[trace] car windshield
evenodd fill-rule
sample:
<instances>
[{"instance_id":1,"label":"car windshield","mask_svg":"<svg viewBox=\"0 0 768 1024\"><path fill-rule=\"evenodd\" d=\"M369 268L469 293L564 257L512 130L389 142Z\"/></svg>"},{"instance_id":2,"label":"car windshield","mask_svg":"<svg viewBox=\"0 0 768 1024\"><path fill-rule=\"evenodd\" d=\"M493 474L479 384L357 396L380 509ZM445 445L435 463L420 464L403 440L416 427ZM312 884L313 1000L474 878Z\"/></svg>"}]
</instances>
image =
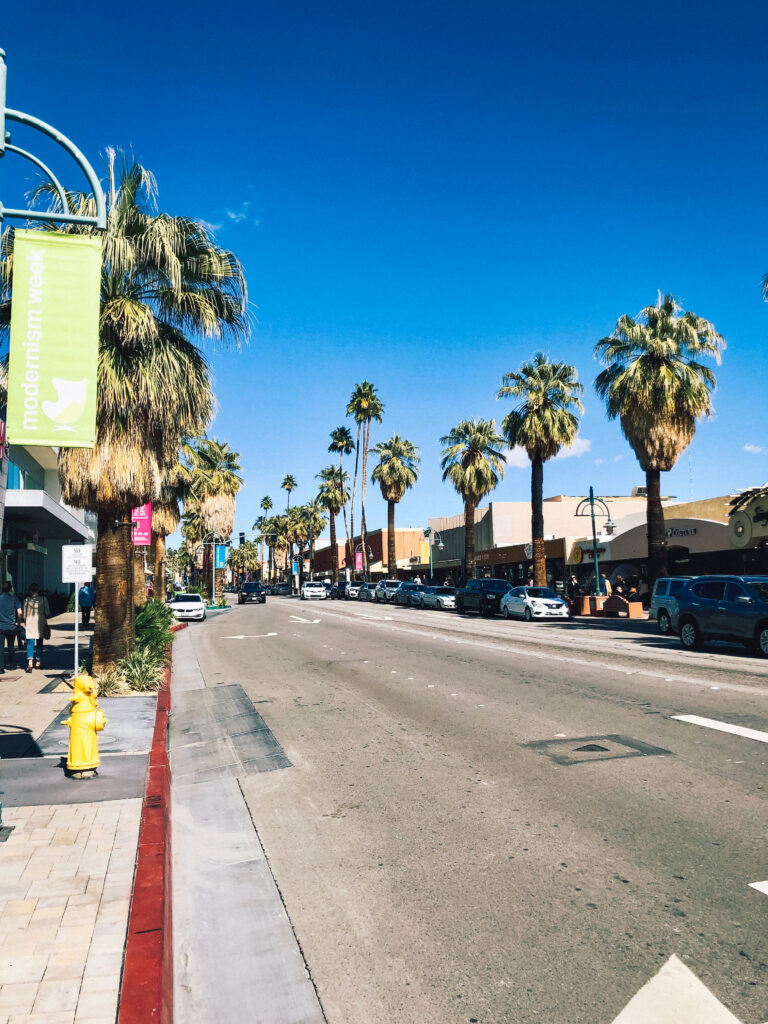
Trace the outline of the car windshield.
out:
<instances>
[{"instance_id":1,"label":"car windshield","mask_svg":"<svg viewBox=\"0 0 768 1024\"><path fill-rule=\"evenodd\" d=\"M455 589L451 587L436 587L434 592L438 595L445 596L454 595Z\"/></svg>"},{"instance_id":2,"label":"car windshield","mask_svg":"<svg viewBox=\"0 0 768 1024\"><path fill-rule=\"evenodd\" d=\"M242 590L256 590L260 589L260 584L257 582L247 582L242 585Z\"/></svg>"},{"instance_id":3,"label":"car windshield","mask_svg":"<svg viewBox=\"0 0 768 1024\"><path fill-rule=\"evenodd\" d=\"M557 595L550 589L545 587L535 587L531 588L527 588L527 595L532 598L557 599Z\"/></svg>"},{"instance_id":4,"label":"car windshield","mask_svg":"<svg viewBox=\"0 0 768 1024\"><path fill-rule=\"evenodd\" d=\"M503 592L509 589L509 585L506 581L502 580L492 580L488 585L490 590L491 589L496 592Z\"/></svg>"},{"instance_id":5,"label":"car windshield","mask_svg":"<svg viewBox=\"0 0 768 1024\"><path fill-rule=\"evenodd\" d=\"M178 594L173 599L171 603L201 603L202 599L200 595L196 594Z\"/></svg>"}]
</instances>

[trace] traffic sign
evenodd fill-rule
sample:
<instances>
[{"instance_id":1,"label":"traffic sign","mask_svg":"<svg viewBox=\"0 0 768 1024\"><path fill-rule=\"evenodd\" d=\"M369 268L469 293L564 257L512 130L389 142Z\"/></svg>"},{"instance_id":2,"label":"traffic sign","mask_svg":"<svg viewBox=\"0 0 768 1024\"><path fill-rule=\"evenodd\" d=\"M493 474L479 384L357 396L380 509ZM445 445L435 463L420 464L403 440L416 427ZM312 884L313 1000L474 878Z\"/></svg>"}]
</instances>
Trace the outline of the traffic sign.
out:
<instances>
[{"instance_id":1,"label":"traffic sign","mask_svg":"<svg viewBox=\"0 0 768 1024\"><path fill-rule=\"evenodd\" d=\"M82 583L91 579L93 575L93 544L84 544L80 545L62 545L62 583Z\"/></svg>"}]
</instances>

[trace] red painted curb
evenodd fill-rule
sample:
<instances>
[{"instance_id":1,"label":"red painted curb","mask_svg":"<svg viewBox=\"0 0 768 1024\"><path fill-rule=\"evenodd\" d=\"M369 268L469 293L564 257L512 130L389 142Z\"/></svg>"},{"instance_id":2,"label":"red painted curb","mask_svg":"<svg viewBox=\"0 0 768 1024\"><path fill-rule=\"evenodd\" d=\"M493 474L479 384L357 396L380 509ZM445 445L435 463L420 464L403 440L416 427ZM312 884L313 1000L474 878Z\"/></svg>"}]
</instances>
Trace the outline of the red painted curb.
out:
<instances>
[{"instance_id":1,"label":"red painted curb","mask_svg":"<svg viewBox=\"0 0 768 1024\"><path fill-rule=\"evenodd\" d=\"M170 710L170 668L166 668L164 684L158 693L158 701L142 815L118 1015L118 1024L145 1024L150 1021L173 1024L173 974L170 817L170 775L167 753L168 714Z\"/></svg>"}]
</instances>

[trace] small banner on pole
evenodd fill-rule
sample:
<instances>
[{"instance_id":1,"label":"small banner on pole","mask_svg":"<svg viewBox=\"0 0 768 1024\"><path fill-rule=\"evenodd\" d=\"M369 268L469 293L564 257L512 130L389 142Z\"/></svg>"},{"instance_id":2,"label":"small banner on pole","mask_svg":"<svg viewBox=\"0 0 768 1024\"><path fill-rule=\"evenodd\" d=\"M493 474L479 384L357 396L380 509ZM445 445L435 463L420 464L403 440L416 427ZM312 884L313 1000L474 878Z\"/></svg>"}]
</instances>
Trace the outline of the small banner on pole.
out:
<instances>
[{"instance_id":1,"label":"small banner on pole","mask_svg":"<svg viewBox=\"0 0 768 1024\"><path fill-rule=\"evenodd\" d=\"M95 440L100 290L102 255L102 240L96 237L17 229L14 238L7 423L9 442L26 445L93 448Z\"/></svg>"},{"instance_id":2,"label":"small banner on pole","mask_svg":"<svg viewBox=\"0 0 768 1024\"><path fill-rule=\"evenodd\" d=\"M134 524L132 535L133 542L135 546L146 546L151 545L152 521L152 507L151 502L136 508L132 510L131 519Z\"/></svg>"},{"instance_id":3,"label":"small banner on pole","mask_svg":"<svg viewBox=\"0 0 768 1024\"><path fill-rule=\"evenodd\" d=\"M215 544L215 569L222 569L226 568L226 558L227 546L223 544Z\"/></svg>"}]
</instances>

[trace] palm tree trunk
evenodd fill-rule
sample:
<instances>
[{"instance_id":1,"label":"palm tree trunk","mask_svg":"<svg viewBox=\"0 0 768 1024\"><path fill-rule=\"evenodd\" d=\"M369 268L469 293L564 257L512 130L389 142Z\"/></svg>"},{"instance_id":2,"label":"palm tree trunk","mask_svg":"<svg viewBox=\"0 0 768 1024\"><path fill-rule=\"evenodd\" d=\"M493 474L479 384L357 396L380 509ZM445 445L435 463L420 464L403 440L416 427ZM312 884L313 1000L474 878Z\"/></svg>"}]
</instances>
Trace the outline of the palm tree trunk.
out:
<instances>
[{"instance_id":1,"label":"palm tree trunk","mask_svg":"<svg viewBox=\"0 0 768 1024\"><path fill-rule=\"evenodd\" d=\"M465 581L474 578L475 574L475 552L474 531L475 519L474 521L475 506L466 500L465 505Z\"/></svg>"},{"instance_id":2,"label":"palm tree trunk","mask_svg":"<svg viewBox=\"0 0 768 1024\"><path fill-rule=\"evenodd\" d=\"M358 422L357 442L355 452L355 466L353 480L353 487L350 508L350 533L351 537L348 564L354 571L354 542L355 538L354 531L354 510L358 472L360 448L360 440L362 423Z\"/></svg>"},{"instance_id":3,"label":"palm tree trunk","mask_svg":"<svg viewBox=\"0 0 768 1024\"><path fill-rule=\"evenodd\" d=\"M134 616L132 558L133 547L129 530L125 527L113 528L114 519L125 518L126 510L116 509L111 512L99 512L98 517L96 557L96 577L97 597L94 620L93 669L99 671L123 658L132 650L134 638Z\"/></svg>"},{"instance_id":4,"label":"palm tree trunk","mask_svg":"<svg viewBox=\"0 0 768 1024\"><path fill-rule=\"evenodd\" d=\"M133 572L133 596L134 604L138 606L145 604L147 599L146 586L146 578L144 570L144 553L143 548L138 548L134 547L132 564Z\"/></svg>"},{"instance_id":5,"label":"palm tree trunk","mask_svg":"<svg viewBox=\"0 0 768 1024\"><path fill-rule=\"evenodd\" d=\"M344 501L342 507L346 538L345 559L346 566L349 566L351 559L351 554L350 531L347 516L347 503ZM339 479L343 494L343 453L340 452L340 474Z\"/></svg>"},{"instance_id":6,"label":"palm tree trunk","mask_svg":"<svg viewBox=\"0 0 768 1024\"><path fill-rule=\"evenodd\" d=\"M660 471L656 469L647 469L646 473L647 499L648 570L648 586L651 591L656 578L668 576L666 535L663 509L660 494Z\"/></svg>"},{"instance_id":7,"label":"palm tree trunk","mask_svg":"<svg viewBox=\"0 0 768 1024\"><path fill-rule=\"evenodd\" d=\"M396 556L395 533L395 508L396 502L390 500L388 503L388 525L387 529L388 535L388 575L393 578L396 576L397 569Z\"/></svg>"},{"instance_id":8,"label":"palm tree trunk","mask_svg":"<svg viewBox=\"0 0 768 1024\"><path fill-rule=\"evenodd\" d=\"M329 508L331 557L331 561L332 579L334 583L338 582L339 571L338 570L338 553L336 537L335 512Z\"/></svg>"},{"instance_id":9,"label":"palm tree trunk","mask_svg":"<svg viewBox=\"0 0 768 1024\"><path fill-rule=\"evenodd\" d=\"M166 598L166 542L164 534L157 534L156 538L155 553L155 597L165 604Z\"/></svg>"},{"instance_id":10,"label":"palm tree trunk","mask_svg":"<svg viewBox=\"0 0 768 1024\"><path fill-rule=\"evenodd\" d=\"M547 586L544 535L543 494L543 459L536 457L531 460L531 518L533 561L533 578L536 586Z\"/></svg>"},{"instance_id":11,"label":"palm tree trunk","mask_svg":"<svg viewBox=\"0 0 768 1024\"><path fill-rule=\"evenodd\" d=\"M364 426L363 437L362 485L361 492L361 540L363 556L364 578L368 579L368 558L366 538L365 503L367 487L367 458L370 435L370 427L371 421L367 420Z\"/></svg>"}]
</instances>

